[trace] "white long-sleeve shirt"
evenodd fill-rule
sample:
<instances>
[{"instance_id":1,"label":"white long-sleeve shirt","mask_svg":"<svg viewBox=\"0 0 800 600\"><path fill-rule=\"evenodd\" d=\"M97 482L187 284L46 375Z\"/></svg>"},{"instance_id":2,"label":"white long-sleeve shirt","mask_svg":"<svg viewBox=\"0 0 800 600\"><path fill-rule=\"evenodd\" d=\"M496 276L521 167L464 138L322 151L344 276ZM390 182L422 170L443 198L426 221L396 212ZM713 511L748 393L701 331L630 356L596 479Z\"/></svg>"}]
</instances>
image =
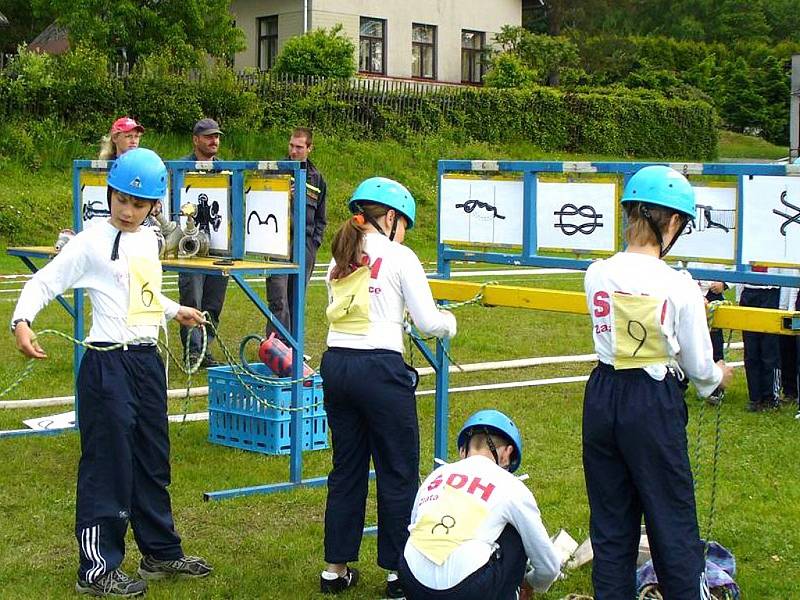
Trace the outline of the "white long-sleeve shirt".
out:
<instances>
[{"instance_id":1,"label":"white long-sleeve shirt","mask_svg":"<svg viewBox=\"0 0 800 600\"><path fill-rule=\"evenodd\" d=\"M714 362L704 303L699 287L688 272L675 270L656 257L639 253L621 252L608 259L597 261L587 269L584 284L588 306L592 320L594 345L600 361L621 368L632 368L623 364L647 343L663 347L663 356L642 366L655 380L663 380L672 361L676 361L686 376L695 383L700 396L706 397L718 386L722 378L722 371ZM624 303L631 307L630 300L647 302L651 308L641 313L630 312L638 318L629 317L624 323L616 321L617 312Z\"/></svg>"},{"instance_id":2,"label":"white long-sleeve shirt","mask_svg":"<svg viewBox=\"0 0 800 600\"><path fill-rule=\"evenodd\" d=\"M512 525L521 537L525 551L533 569L526 577L528 584L537 592L545 592L560 573L560 560L543 524L535 498L528 488L512 474L496 465L492 459L482 455L474 455L458 462L442 466L429 475L422 484L415 499L409 529L411 533L404 550L404 557L415 578L428 588L439 590L452 588L487 563L497 546L496 542L506 525Z\"/></svg>"},{"instance_id":3,"label":"white long-sleeve shirt","mask_svg":"<svg viewBox=\"0 0 800 600\"><path fill-rule=\"evenodd\" d=\"M387 349L403 353L403 321L406 307L418 329L424 334L441 338L456 336L456 321L453 315L439 310L433 299L429 284L420 261L411 249L378 233L366 233L364 250L368 258L369 270L368 293L368 325L363 333L351 333L337 330L333 322L326 341L329 347L341 347L357 349ZM333 285L329 277L336 263L333 259L329 266L326 279L329 295L329 304L334 302Z\"/></svg>"},{"instance_id":4,"label":"white long-sleeve shirt","mask_svg":"<svg viewBox=\"0 0 800 600\"><path fill-rule=\"evenodd\" d=\"M92 325L86 341L122 343L144 338L157 339L159 325L127 325L130 302L129 262L132 258L158 261L158 250L157 239L151 228L141 226L136 232L120 234L119 257L115 262L110 259L115 238L119 231L106 221L79 233L45 266L33 275L23 288L11 320L24 319L33 322L37 314L54 298L71 288L82 288L86 290L92 306ZM161 304L166 319L174 318L180 306L160 293L160 271L156 288L150 288Z\"/></svg>"}]
</instances>

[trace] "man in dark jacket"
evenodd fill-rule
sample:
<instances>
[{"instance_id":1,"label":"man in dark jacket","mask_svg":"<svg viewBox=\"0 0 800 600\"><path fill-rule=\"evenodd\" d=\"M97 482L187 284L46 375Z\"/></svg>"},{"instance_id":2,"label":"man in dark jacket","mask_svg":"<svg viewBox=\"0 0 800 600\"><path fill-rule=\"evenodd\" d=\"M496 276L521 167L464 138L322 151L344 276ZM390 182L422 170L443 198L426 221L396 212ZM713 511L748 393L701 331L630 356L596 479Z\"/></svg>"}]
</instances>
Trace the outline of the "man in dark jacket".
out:
<instances>
[{"instance_id":1,"label":"man in dark jacket","mask_svg":"<svg viewBox=\"0 0 800 600\"><path fill-rule=\"evenodd\" d=\"M327 222L326 207L327 185L321 174L308 157L313 149L313 136L311 128L297 127L292 132L288 145L289 160L305 162L306 166L306 221L305 232L306 242L305 273L307 286L310 279L315 262L317 251L321 243ZM291 309L296 291L288 276L282 275L272 275L267 280L267 291L270 310L286 329L291 331Z\"/></svg>"},{"instance_id":2,"label":"man in dark jacket","mask_svg":"<svg viewBox=\"0 0 800 600\"><path fill-rule=\"evenodd\" d=\"M181 272L178 279L180 303L209 313L211 322L217 327L223 307L228 281L228 276L186 273ZM216 161L222 132L217 122L209 118L204 118L197 122L193 129L193 152L178 159L184 161ZM202 337L199 329L193 330L191 339L188 339L188 328L182 326L180 334L185 353L189 355L192 364L196 364L196 360L201 360L202 369L219 365L207 347L205 356L199 357L202 347ZM214 341L214 334L208 329L208 347Z\"/></svg>"}]
</instances>

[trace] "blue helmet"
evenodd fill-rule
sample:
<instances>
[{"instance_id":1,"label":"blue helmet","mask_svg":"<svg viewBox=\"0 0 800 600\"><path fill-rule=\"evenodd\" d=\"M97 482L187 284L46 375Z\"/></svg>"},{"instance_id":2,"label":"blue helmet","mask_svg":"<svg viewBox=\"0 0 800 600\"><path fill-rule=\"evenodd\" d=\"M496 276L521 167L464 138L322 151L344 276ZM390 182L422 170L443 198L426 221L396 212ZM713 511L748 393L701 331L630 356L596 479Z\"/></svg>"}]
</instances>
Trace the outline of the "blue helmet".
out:
<instances>
[{"instance_id":1,"label":"blue helmet","mask_svg":"<svg viewBox=\"0 0 800 600\"><path fill-rule=\"evenodd\" d=\"M157 154L151 150L143 148L136 148L128 151L115 160L108 174L107 185L117 191L142 199L157 201L165 196L168 178L166 166Z\"/></svg>"},{"instance_id":2,"label":"blue helmet","mask_svg":"<svg viewBox=\"0 0 800 600\"><path fill-rule=\"evenodd\" d=\"M668 208L683 214L693 220L696 215L696 208L694 190L685 176L670 167L658 165L644 167L636 172L629 180L623 192L622 203L637 201Z\"/></svg>"},{"instance_id":3,"label":"blue helmet","mask_svg":"<svg viewBox=\"0 0 800 600\"><path fill-rule=\"evenodd\" d=\"M397 211L407 218L407 229L411 229L414 225L416 210L416 204L415 200L407 188L398 182L384 177L373 177L365 180L357 186L348 204L349 210L356 214L358 202L372 202L384 205Z\"/></svg>"},{"instance_id":4,"label":"blue helmet","mask_svg":"<svg viewBox=\"0 0 800 600\"><path fill-rule=\"evenodd\" d=\"M499 434L510 440L515 450L508 468L509 472L514 472L519 466L521 462L523 446L520 432L514 421L500 411L492 409L485 409L475 413L466 420L458 436L457 443L459 449L464 448L468 445L470 439L474 433L483 433L484 428L488 429L490 434L494 433Z\"/></svg>"}]
</instances>

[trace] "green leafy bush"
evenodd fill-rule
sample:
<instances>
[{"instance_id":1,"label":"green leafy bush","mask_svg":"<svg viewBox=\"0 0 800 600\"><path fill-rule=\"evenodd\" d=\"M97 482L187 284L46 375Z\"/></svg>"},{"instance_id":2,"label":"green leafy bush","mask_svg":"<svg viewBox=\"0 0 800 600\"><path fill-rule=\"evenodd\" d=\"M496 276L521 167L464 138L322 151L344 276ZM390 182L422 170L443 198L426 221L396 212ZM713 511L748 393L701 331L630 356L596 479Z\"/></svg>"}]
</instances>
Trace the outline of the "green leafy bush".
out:
<instances>
[{"instance_id":1,"label":"green leafy bush","mask_svg":"<svg viewBox=\"0 0 800 600\"><path fill-rule=\"evenodd\" d=\"M577 66L579 62L578 48L575 43L566 37L537 34L531 32L522 27L506 25L502 27L501 32L495 36L494 41L502 50L502 54L510 54L519 58L523 65L529 68L533 75L536 82L543 85L547 84L558 85L560 72L565 69L571 69Z\"/></svg>"},{"instance_id":2,"label":"green leafy bush","mask_svg":"<svg viewBox=\"0 0 800 600\"><path fill-rule=\"evenodd\" d=\"M256 128L260 128L263 117L263 106L256 93L246 88L244 84L237 78L231 69L220 67L211 69L194 85L203 116L214 118L223 125L225 131L250 131Z\"/></svg>"},{"instance_id":3,"label":"green leafy bush","mask_svg":"<svg viewBox=\"0 0 800 600\"><path fill-rule=\"evenodd\" d=\"M538 78L538 73L524 63L520 57L510 52L504 52L495 56L491 59L489 68L484 78L484 82L487 87L504 89L511 88L523 88L535 84Z\"/></svg>"},{"instance_id":4,"label":"green leafy bush","mask_svg":"<svg viewBox=\"0 0 800 600\"><path fill-rule=\"evenodd\" d=\"M342 24L333 27L330 31L320 28L300 36L294 37L287 41L277 58L273 70L277 74L282 74L344 78L352 76L355 72L355 47L352 41L342 33Z\"/></svg>"},{"instance_id":5,"label":"green leafy bush","mask_svg":"<svg viewBox=\"0 0 800 600\"><path fill-rule=\"evenodd\" d=\"M197 87L191 84L183 72L175 68L172 59L168 54L151 56L139 61L126 82L127 102L128 108L126 112L148 127L163 131L190 131L196 121L203 117L203 113L197 92Z\"/></svg>"},{"instance_id":6,"label":"green leafy bush","mask_svg":"<svg viewBox=\"0 0 800 600\"><path fill-rule=\"evenodd\" d=\"M14 122L4 122L0 124L0 157L7 158L13 158L21 164L29 168L37 168L39 165L39 159L34 140L27 127L22 124Z\"/></svg>"}]
</instances>

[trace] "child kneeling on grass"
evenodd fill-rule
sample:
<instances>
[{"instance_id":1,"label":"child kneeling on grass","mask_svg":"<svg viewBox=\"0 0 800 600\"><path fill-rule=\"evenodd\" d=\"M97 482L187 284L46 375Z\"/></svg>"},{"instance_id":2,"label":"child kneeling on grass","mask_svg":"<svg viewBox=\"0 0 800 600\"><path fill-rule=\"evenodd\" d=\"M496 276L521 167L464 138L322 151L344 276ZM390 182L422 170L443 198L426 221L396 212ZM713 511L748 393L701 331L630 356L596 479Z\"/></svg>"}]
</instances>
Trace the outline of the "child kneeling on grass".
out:
<instances>
[{"instance_id":1,"label":"child kneeling on grass","mask_svg":"<svg viewBox=\"0 0 800 600\"><path fill-rule=\"evenodd\" d=\"M92 345L82 360L77 380L78 416L81 444L76 503L76 536L79 546L78 592L95 596L136 596L144 594L148 579L207 576L213 570L204 559L184 555L180 538L174 528L169 492L170 470L165 367L157 351L158 330L165 316L185 325L201 325L205 319L197 309L178 305L161 294L161 268L156 237L151 228L140 227L155 203L166 195L167 171L159 156L150 150L140 148L128 151L116 160L108 174L108 199L111 216L108 221L79 233L24 286L11 321L18 349L28 357L47 358L31 332L31 321L53 298L71 288L86 288L92 305L92 326L86 341ZM129 521L142 556L138 573L143 579L132 579L120 569L125 550L124 540Z\"/></svg>"},{"instance_id":2,"label":"child kneeling on grass","mask_svg":"<svg viewBox=\"0 0 800 600\"><path fill-rule=\"evenodd\" d=\"M522 440L518 428L508 416L496 410L481 410L469 417L462 427L457 439L461 460L438 468L425 480L417 493L411 518L410 533L399 568L400 577L407 600L513 600L531 597L532 591L545 592L560 573L560 561L544 526L533 494L513 473L519 467L522 457ZM531 568L525 573L528 561Z\"/></svg>"}]
</instances>

